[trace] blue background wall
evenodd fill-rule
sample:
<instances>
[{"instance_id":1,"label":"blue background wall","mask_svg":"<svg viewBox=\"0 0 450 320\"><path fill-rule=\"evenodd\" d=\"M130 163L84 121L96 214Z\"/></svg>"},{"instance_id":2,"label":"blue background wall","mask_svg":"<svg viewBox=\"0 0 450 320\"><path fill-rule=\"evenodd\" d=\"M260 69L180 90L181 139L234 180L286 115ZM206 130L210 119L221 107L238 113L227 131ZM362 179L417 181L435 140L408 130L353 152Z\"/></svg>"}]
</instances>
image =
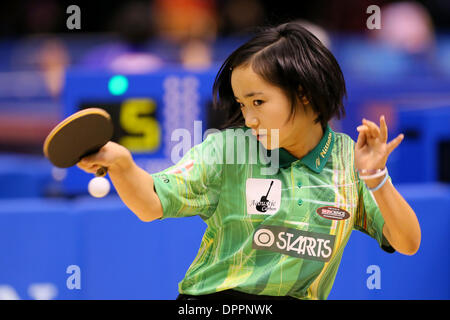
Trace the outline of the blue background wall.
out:
<instances>
[{"instance_id":1,"label":"blue background wall","mask_svg":"<svg viewBox=\"0 0 450 320\"><path fill-rule=\"evenodd\" d=\"M0 253L0 285L12 287L21 299L32 299L28 289L34 284L50 283L56 288L55 299L174 299L177 295L177 285L194 259L206 226L199 217L172 219L144 223L128 210L116 196L110 196L102 199L82 198L75 201L33 199L0 201ZM345 250L339 271L329 299L446 299L450 297L449 283L450 219L448 212L450 205L449 186L431 184L422 186L404 185L398 188L416 212L422 228L422 243L419 252L413 256L407 256L397 253L389 254L380 249L376 241L364 234L354 231ZM80 269L81 288L69 290L66 283L72 273L65 273L70 265L77 265ZM380 289L368 289L367 280L373 274L366 269L373 264L380 268Z\"/></svg>"}]
</instances>

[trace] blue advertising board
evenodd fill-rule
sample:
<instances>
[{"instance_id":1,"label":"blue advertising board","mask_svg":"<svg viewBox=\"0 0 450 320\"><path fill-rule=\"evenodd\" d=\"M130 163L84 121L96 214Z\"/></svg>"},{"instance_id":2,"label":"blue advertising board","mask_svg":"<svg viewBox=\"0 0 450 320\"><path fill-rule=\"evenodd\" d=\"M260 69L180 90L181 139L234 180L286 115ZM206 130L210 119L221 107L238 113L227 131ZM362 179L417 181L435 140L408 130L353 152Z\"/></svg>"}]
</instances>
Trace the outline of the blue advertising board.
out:
<instances>
[{"instance_id":1,"label":"blue advertising board","mask_svg":"<svg viewBox=\"0 0 450 320\"><path fill-rule=\"evenodd\" d=\"M197 254L206 225L199 217L168 219L146 223L139 220L115 195L100 199L82 197L75 200L41 199L0 199L0 299L175 299L178 293L178 285ZM374 239L358 231L354 231L345 250L329 299L450 299L449 275L450 261L449 239L450 217L447 212L450 205L450 186L441 184L400 185L399 190L415 211L421 226L422 238L420 250L413 256L406 256L397 252L390 254L383 251Z\"/></svg>"}]
</instances>

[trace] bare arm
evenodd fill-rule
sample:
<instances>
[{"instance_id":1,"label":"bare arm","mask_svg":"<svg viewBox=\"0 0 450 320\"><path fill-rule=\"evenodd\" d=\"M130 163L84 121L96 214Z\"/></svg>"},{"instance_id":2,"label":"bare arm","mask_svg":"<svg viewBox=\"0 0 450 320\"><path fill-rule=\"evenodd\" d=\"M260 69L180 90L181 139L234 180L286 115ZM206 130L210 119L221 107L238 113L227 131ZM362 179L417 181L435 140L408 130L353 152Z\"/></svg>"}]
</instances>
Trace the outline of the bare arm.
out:
<instances>
[{"instance_id":1,"label":"bare arm","mask_svg":"<svg viewBox=\"0 0 450 320\"><path fill-rule=\"evenodd\" d=\"M418 220L413 210L391 183L388 180L384 185L373 193L384 219L385 223L383 230L383 234L390 243L398 252L409 255L413 255L418 251L421 240L421 232ZM381 169L385 167L389 154L400 144L403 139L403 135L400 135L387 144L387 126L383 115L380 119L380 128L373 122L363 119L363 124L356 129L360 132L355 148L355 162L358 169ZM384 177L380 177L364 181L369 188L377 187Z\"/></svg>"},{"instance_id":2,"label":"bare arm","mask_svg":"<svg viewBox=\"0 0 450 320\"><path fill-rule=\"evenodd\" d=\"M418 220L413 210L396 189L388 180L381 188L373 193L385 221L383 232L384 235L391 245L399 252L408 255L412 255L416 253L419 248L421 240L421 232ZM371 180L365 182L371 188L376 187L381 181Z\"/></svg>"},{"instance_id":3,"label":"bare arm","mask_svg":"<svg viewBox=\"0 0 450 320\"><path fill-rule=\"evenodd\" d=\"M82 159L76 166L89 173L95 173L100 166L104 166L108 168L108 173L121 199L136 216L143 221L149 222L162 217L163 211L161 203L155 190L152 176L147 172L138 166L133 160L130 152L122 146L113 142L108 142L99 152L91 156Z\"/></svg>"}]
</instances>

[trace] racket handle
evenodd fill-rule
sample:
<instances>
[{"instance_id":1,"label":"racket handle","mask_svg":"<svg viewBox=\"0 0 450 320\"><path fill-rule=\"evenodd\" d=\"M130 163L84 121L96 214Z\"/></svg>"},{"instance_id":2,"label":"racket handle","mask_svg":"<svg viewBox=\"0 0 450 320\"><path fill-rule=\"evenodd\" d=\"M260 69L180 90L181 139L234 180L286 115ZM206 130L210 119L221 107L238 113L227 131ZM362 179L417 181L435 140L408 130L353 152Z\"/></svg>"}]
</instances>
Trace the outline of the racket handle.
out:
<instances>
[{"instance_id":1,"label":"racket handle","mask_svg":"<svg viewBox=\"0 0 450 320\"><path fill-rule=\"evenodd\" d=\"M106 175L107 173L107 167L103 167L102 165L102 167L98 169L95 175L97 176L95 177L102 177Z\"/></svg>"}]
</instances>

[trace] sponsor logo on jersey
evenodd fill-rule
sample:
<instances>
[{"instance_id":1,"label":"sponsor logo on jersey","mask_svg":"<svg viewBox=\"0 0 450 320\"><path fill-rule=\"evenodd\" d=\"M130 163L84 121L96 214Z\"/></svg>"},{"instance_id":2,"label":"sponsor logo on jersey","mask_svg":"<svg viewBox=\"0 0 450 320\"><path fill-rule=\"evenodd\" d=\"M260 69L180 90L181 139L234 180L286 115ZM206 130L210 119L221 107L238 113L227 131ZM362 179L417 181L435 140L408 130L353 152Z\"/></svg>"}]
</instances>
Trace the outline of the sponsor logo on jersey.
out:
<instances>
[{"instance_id":1,"label":"sponsor logo on jersey","mask_svg":"<svg viewBox=\"0 0 450 320\"><path fill-rule=\"evenodd\" d=\"M248 214L253 214L272 215L276 213L280 208L281 198L281 181L277 179L261 179L249 178L246 182L246 194L247 210Z\"/></svg>"},{"instance_id":2,"label":"sponsor logo on jersey","mask_svg":"<svg viewBox=\"0 0 450 320\"><path fill-rule=\"evenodd\" d=\"M170 181L167 175L163 173L162 174L160 173L156 173L158 174L153 174L153 177L158 178L164 182L165 183L169 183Z\"/></svg>"},{"instance_id":3,"label":"sponsor logo on jersey","mask_svg":"<svg viewBox=\"0 0 450 320\"><path fill-rule=\"evenodd\" d=\"M332 135L331 131L328 135L326 144L324 146L321 151L319 155L316 159L316 168L319 168L321 163L321 159L320 158L324 159L328 151L329 147L331 143Z\"/></svg>"},{"instance_id":4,"label":"sponsor logo on jersey","mask_svg":"<svg viewBox=\"0 0 450 320\"><path fill-rule=\"evenodd\" d=\"M178 174L187 173L192 169L194 164L194 160L190 160L182 164L178 165L172 169L167 172L169 174Z\"/></svg>"},{"instance_id":5,"label":"sponsor logo on jersey","mask_svg":"<svg viewBox=\"0 0 450 320\"><path fill-rule=\"evenodd\" d=\"M283 227L275 226L260 226L254 233L253 237L252 248L255 249L268 250L288 255L293 257L311 260L326 262L331 258L334 246L335 236L321 233L306 231Z\"/></svg>"},{"instance_id":6,"label":"sponsor logo on jersey","mask_svg":"<svg viewBox=\"0 0 450 320\"><path fill-rule=\"evenodd\" d=\"M316 213L320 216L326 219L335 220L343 220L347 219L351 216L350 215L346 210L340 208L329 206L325 206L327 207L321 207L316 210Z\"/></svg>"}]
</instances>

